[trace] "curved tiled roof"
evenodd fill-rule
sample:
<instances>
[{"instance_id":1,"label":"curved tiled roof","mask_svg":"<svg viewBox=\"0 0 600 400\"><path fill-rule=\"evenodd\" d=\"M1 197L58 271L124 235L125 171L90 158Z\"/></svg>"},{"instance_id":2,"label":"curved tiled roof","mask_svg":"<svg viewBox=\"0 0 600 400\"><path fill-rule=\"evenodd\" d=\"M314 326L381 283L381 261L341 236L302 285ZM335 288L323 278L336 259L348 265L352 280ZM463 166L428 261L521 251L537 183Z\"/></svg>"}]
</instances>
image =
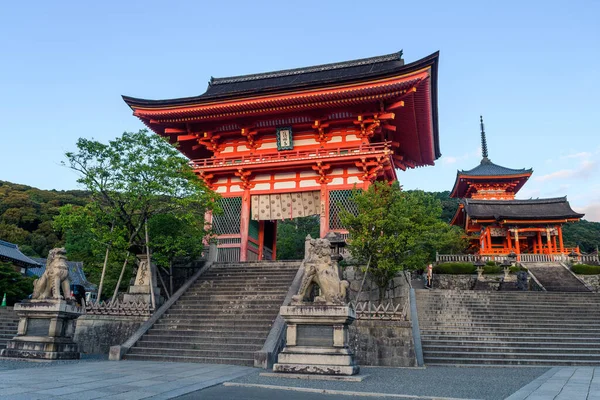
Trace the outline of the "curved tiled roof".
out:
<instances>
[{"instance_id":1,"label":"curved tiled roof","mask_svg":"<svg viewBox=\"0 0 600 400\"><path fill-rule=\"evenodd\" d=\"M460 170L456 173L459 175L470 176L495 176L529 174L533 172L532 168L528 169L514 169L501 166L493 163L486 157L484 157L479 165L474 168L470 170Z\"/></svg>"},{"instance_id":2,"label":"curved tiled roof","mask_svg":"<svg viewBox=\"0 0 600 400\"><path fill-rule=\"evenodd\" d=\"M481 200L465 199L461 200L467 215L472 219L486 219L505 220L503 219L517 220L521 219L526 220L571 219L577 219L582 218L584 214L577 213L571 207L565 196L556 198L520 200Z\"/></svg>"},{"instance_id":3,"label":"curved tiled roof","mask_svg":"<svg viewBox=\"0 0 600 400\"><path fill-rule=\"evenodd\" d=\"M0 240L0 261L7 261L19 266L28 268L31 267L38 267L39 265L36 261L23 254L19 249L17 245L15 244Z\"/></svg>"}]
</instances>

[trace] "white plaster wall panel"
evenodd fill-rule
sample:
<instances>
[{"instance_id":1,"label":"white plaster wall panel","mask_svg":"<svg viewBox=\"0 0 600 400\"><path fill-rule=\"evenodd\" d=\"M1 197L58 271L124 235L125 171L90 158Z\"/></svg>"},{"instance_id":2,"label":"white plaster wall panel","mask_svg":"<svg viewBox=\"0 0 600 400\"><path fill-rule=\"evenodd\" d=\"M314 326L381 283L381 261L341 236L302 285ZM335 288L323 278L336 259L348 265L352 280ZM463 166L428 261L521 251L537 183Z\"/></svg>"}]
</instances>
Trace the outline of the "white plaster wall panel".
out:
<instances>
[{"instance_id":1,"label":"white plaster wall panel","mask_svg":"<svg viewBox=\"0 0 600 400\"><path fill-rule=\"evenodd\" d=\"M348 142L353 141L358 141L360 140L356 134L348 134L346 137L346 141Z\"/></svg>"},{"instance_id":2,"label":"white plaster wall panel","mask_svg":"<svg viewBox=\"0 0 600 400\"><path fill-rule=\"evenodd\" d=\"M260 175L255 175L257 176L253 179L257 181L266 180L270 180L271 178L271 174L258 174Z\"/></svg>"},{"instance_id":3,"label":"white plaster wall panel","mask_svg":"<svg viewBox=\"0 0 600 400\"><path fill-rule=\"evenodd\" d=\"M277 146L276 142L263 142L261 146L258 148L261 150L269 149L273 149L277 148Z\"/></svg>"},{"instance_id":4,"label":"white plaster wall panel","mask_svg":"<svg viewBox=\"0 0 600 400\"><path fill-rule=\"evenodd\" d=\"M233 176L230 178L232 183L239 182L241 182L241 179L240 178L236 176Z\"/></svg>"},{"instance_id":5,"label":"white plaster wall panel","mask_svg":"<svg viewBox=\"0 0 600 400\"><path fill-rule=\"evenodd\" d=\"M224 177L223 178L219 178L215 180L215 183L227 183L228 179L227 181L228 178Z\"/></svg>"},{"instance_id":6,"label":"white plaster wall panel","mask_svg":"<svg viewBox=\"0 0 600 400\"><path fill-rule=\"evenodd\" d=\"M342 168L334 168L331 172L331 174L336 175L343 175L344 171L344 169Z\"/></svg>"},{"instance_id":7,"label":"white plaster wall panel","mask_svg":"<svg viewBox=\"0 0 600 400\"><path fill-rule=\"evenodd\" d=\"M321 185L315 181L315 180L310 179L312 180L301 180L299 183L299 187L303 188L306 187L318 187Z\"/></svg>"},{"instance_id":8,"label":"white plaster wall panel","mask_svg":"<svg viewBox=\"0 0 600 400\"><path fill-rule=\"evenodd\" d=\"M235 147L231 146L226 146L221 152L222 154L227 153L233 153L235 151Z\"/></svg>"},{"instance_id":9,"label":"white plaster wall panel","mask_svg":"<svg viewBox=\"0 0 600 400\"><path fill-rule=\"evenodd\" d=\"M314 139L312 138L310 139L304 139L294 140L293 142L295 147L298 146L302 146L315 145L319 143Z\"/></svg>"},{"instance_id":10,"label":"white plaster wall panel","mask_svg":"<svg viewBox=\"0 0 600 400\"><path fill-rule=\"evenodd\" d=\"M232 185L230 188L230 192L242 192L245 190L239 185Z\"/></svg>"},{"instance_id":11,"label":"white plaster wall panel","mask_svg":"<svg viewBox=\"0 0 600 400\"><path fill-rule=\"evenodd\" d=\"M313 177L317 176L317 173L314 171L301 171L300 173L300 177Z\"/></svg>"},{"instance_id":12,"label":"white plaster wall panel","mask_svg":"<svg viewBox=\"0 0 600 400\"><path fill-rule=\"evenodd\" d=\"M347 173L350 174L358 174L359 172L358 168L356 167L348 167L347 169Z\"/></svg>"},{"instance_id":13,"label":"white plaster wall panel","mask_svg":"<svg viewBox=\"0 0 600 400\"><path fill-rule=\"evenodd\" d=\"M295 179L296 177L296 173L279 173L275 174L275 180L288 179Z\"/></svg>"},{"instance_id":14,"label":"white plaster wall panel","mask_svg":"<svg viewBox=\"0 0 600 400\"><path fill-rule=\"evenodd\" d=\"M227 189L225 186L219 186L218 188L217 186L216 192L219 193L226 193Z\"/></svg>"},{"instance_id":15,"label":"white plaster wall panel","mask_svg":"<svg viewBox=\"0 0 600 400\"><path fill-rule=\"evenodd\" d=\"M352 176L347 178L347 183L350 184L358 183L362 182L359 178L355 176Z\"/></svg>"},{"instance_id":16,"label":"white plaster wall panel","mask_svg":"<svg viewBox=\"0 0 600 400\"><path fill-rule=\"evenodd\" d=\"M259 183L255 185L253 189L254 190L258 191L259 190L270 190L270 183Z\"/></svg>"},{"instance_id":17,"label":"white plaster wall panel","mask_svg":"<svg viewBox=\"0 0 600 400\"><path fill-rule=\"evenodd\" d=\"M275 182L274 185L274 189L291 189L295 188L296 185L295 182Z\"/></svg>"},{"instance_id":18,"label":"white plaster wall panel","mask_svg":"<svg viewBox=\"0 0 600 400\"><path fill-rule=\"evenodd\" d=\"M333 185L337 185L344 184L344 178L334 178L333 180L332 178L331 184Z\"/></svg>"},{"instance_id":19,"label":"white plaster wall panel","mask_svg":"<svg viewBox=\"0 0 600 400\"><path fill-rule=\"evenodd\" d=\"M343 137L335 135L337 136L333 136L329 142L330 143L338 143L342 142L342 138Z\"/></svg>"}]
</instances>

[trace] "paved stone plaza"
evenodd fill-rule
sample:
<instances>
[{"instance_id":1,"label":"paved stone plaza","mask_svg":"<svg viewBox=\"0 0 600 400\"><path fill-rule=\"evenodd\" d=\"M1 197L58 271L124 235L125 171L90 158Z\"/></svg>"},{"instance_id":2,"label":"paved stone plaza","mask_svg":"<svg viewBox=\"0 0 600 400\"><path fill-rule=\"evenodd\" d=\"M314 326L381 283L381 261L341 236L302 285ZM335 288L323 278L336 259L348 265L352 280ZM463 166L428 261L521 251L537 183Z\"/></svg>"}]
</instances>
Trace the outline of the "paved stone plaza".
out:
<instances>
[{"instance_id":1,"label":"paved stone plaza","mask_svg":"<svg viewBox=\"0 0 600 400\"><path fill-rule=\"evenodd\" d=\"M371 399L460 400L474 399L487 400L600 400L600 367L571 367L537 368L508 367L500 368L432 367L424 369L392 368L365 368L360 372L369 375L361 382L321 381L264 377L259 375L262 370L232 365L131 361L111 362L95 358L77 361L31 362L0 360L0 400L33 399L167 399L171 398L192 399L196 398L241 400L264 399L346 399L367 398Z\"/></svg>"}]
</instances>

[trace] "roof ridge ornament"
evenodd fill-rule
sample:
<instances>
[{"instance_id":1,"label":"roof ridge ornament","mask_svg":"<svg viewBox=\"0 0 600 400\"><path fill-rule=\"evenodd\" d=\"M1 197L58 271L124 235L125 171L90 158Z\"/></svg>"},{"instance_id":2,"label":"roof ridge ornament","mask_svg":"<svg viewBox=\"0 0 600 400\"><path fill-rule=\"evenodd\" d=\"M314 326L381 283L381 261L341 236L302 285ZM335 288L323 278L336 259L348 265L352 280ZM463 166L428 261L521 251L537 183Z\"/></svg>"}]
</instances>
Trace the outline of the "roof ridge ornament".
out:
<instances>
[{"instance_id":1,"label":"roof ridge ornament","mask_svg":"<svg viewBox=\"0 0 600 400\"><path fill-rule=\"evenodd\" d=\"M481 163L489 163L490 161L488 157L488 155L487 142L484 127L483 118L480 114L481 141L482 155L482 159Z\"/></svg>"}]
</instances>

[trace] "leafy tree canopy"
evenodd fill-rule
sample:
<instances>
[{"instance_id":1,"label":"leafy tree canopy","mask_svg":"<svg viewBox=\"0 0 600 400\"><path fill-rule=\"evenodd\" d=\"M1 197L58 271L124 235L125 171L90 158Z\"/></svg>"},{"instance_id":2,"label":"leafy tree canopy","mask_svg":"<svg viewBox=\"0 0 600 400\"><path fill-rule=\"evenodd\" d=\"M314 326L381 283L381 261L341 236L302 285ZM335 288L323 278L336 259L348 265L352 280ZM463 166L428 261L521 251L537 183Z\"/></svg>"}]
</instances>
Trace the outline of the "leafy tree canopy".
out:
<instances>
[{"instance_id":1,"label":"leafy tree canopy","mask_svg":"<svg viewBox=\"0 0 600 400\"><path fill-rule=\"evenodd\" d=\"M391 281L399 271L423 268L426 263L434 260L436 250L440 252L460 251L464 249L466 244L459 229L450 226L441 220L442 208L439 200L433 196L422 191L402 191L398 183L376 182L366 191L355 191L353 197L358 213L354 215L347 211L341 213L342 223L349 231L349 249L353 257L361 263L369 263L369 274L380 290L380 299L382 299L386 289Z\"/></svg>"},{"instance_id":2,"label":"leafy tree canopy","mask_svg":"<svg viewBox=\"0 0 600 400\"><path fill-rule=\"evenodd\" d=\"M305 246L305 237L310 234L312 238L318 238L320 234L320 223L318 215L305 217L292 219L278 222L277 229L277 258L281 260L300 260L304 258Z\"/></svg>"},{"instance_id":3,"label":"leafy tree canopy","mask_svg":"<svg viewBox=\"0 0 600 400\"><path fill-rule=\"evenodd\" d=\"M4 294L6 294L7 300L7 305L13 305L14 303L26 298L33 290L33 278L29 277L25 277L15 270L13 266L9 263L0 262L0 302Z\"/></svg>"}]
</instances>

